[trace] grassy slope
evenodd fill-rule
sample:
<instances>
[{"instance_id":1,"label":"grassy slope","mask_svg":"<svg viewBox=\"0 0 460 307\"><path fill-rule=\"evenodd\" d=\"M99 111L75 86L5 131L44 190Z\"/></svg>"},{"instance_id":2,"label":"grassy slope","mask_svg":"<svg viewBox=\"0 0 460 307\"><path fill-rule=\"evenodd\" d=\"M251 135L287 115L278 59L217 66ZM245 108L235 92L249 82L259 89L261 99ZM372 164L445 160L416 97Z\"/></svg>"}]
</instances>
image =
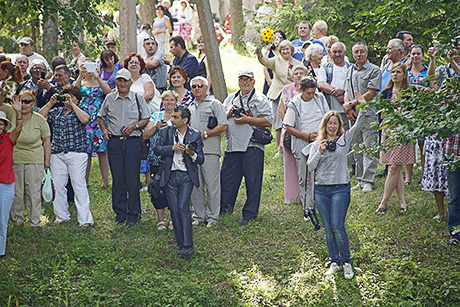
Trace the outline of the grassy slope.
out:
<instances>
[{"instance_id":1,"label":"grassy slope","mask_svg":"<svg viewBox=\"0 0 460 307\"><path fill-rule=\"evenodd\" d=\"M209 229L203 227L193 228L196 253L188 263L178 257L173 231L156 231L156 214L146 194L142 194L143 219L135 228L113 227L114 215L111 209L111 189L100 189L101 179L95 162L90 185L91 207L96 223L94 228L80 230L77 225L75 208L71 207L72 221L65 225L55 226L52 206L48 204L43 207L43 227L37 234L28 227L10 227L6 256L1 259L0 280L0 305L47 306L81 306L90 305L117 306L390 306L455 306L460 304L460 295L458 286L460 257L458 248L448 248L444 244L448 238L446 220L439 222L431 220L436 212L433 196L422 192L415 183L407 189L406 194L410 208L406 214L399 213L396 195L392 197L387 214L383 216L374 213L382 194L383 180L378 178L375 191L366 195L354 191L346 225L349 232L353 264L356 268L356 277L349 282L340 274L326 278L327 252L323 230L314 232L310 224L303 221L299 204L283 204L283 181L282 158L273 158L276 147L272 144L267 147L265 166L264 183L259 218L246 227L238 227L244 197L243 186L233 216L223 216L217 226ZM229 89L237 87L228 77L235 78L237 70L230 70L227 59L224 63ZM223 57L242 64L244 59L225 51ZM261 73L261 67L247 59L245 64L252 65ZM422 173L416 169L414 179L419 180Z\"/></svg>"}]
</instances>

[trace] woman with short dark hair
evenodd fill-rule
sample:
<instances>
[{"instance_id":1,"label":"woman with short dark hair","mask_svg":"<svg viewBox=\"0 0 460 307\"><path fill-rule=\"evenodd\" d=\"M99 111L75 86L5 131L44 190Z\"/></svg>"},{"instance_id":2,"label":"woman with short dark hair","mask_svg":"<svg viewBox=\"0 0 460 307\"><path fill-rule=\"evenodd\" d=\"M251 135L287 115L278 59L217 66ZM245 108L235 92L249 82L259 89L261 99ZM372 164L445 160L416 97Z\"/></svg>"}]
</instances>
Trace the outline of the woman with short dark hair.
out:
<instances>
[{"instance_id":1,"label":"woman with short dark hair","mask_svg":"<svg viewBox=\"0 0 460 307\"><path fill-rule=\"evenodd\" d=\"M122 67L121 63L120 63L117 55L113 52L109 50L102 50L100 57L100 78L106 82L110 87L111 91L115 89L115 85L116 75L117 71L121 69Z\"/></svg>"}]
</instances>

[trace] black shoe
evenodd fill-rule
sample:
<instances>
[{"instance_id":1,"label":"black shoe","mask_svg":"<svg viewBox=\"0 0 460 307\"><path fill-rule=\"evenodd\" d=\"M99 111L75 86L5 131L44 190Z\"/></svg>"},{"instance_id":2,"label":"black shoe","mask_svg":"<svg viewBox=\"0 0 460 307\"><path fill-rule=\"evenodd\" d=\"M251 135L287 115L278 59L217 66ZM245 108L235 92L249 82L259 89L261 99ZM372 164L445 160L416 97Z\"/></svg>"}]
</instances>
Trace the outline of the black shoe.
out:
<instances>
[{"instance_id":1,"label":"black shoe","mask_svg":"<svg viewBox=\"0 0 460 307\"><path fill-rule=\"evenodd\" d=\"M115 222L115 226L124 225L126 221L127 220L116 220Z\"/></svg>"},{"instance_id":2,"label":"black shoe","mask_svg":"<svg viewBox=\"0 0 460 307\"><path fill-rule=\"evenodd\" d=\"M251 221L247 220L241 220L239 223L240 226L244 226L249 225L247 224Z\"/></svg>"},{"instance_id":3,"label":"black shoe","mask_svg":"<svg viewBox=\"0 0 460 307\"><path fill-rule=\"evenodd\" d=\"M191 254L194 252L194 248L192 246L190 247L183 247L179 253L182 258L188 260L191 258Z\"/></svg>"},{"instance_id":4,"label":"black shoe","mask_svg":"<svg viewBox=\"0 0 460 307\"><path fill-rule=\"evenodd\" d=\"M446 245L451 246L458 246L460 243L460 241L459 240L455 238L451 238L446 244Z\"/></svg>"}]
</instances>

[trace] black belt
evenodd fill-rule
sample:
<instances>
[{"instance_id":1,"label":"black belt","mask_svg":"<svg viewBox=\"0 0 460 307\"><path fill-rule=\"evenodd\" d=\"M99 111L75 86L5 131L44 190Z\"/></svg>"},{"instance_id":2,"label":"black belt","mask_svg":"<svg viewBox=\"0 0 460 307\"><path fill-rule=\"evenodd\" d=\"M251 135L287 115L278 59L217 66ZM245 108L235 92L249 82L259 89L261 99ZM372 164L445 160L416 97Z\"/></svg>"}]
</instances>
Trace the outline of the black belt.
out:
<instances>
[{"instance_id":1,"label":"black belt","mask_svg":"<svg viewBox=\"0 0 460 307\"><path fill-rule=\"evenodd\" d=\"M140 138L139 136L130 136L120 135L122 136L114 135L110 135L109 138L112 139L127 140L131 139Z\"/></svg>"}]
</instances>

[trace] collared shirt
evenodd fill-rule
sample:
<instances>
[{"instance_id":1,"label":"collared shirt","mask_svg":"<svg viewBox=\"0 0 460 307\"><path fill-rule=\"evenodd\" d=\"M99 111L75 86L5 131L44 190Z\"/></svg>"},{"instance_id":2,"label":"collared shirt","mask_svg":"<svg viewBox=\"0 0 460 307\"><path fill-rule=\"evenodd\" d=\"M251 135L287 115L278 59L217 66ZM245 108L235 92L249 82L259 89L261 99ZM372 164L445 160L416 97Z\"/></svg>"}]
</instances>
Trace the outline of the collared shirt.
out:
<instances>
[{"instance_id":1,"label":"collared shirt","mask_svg":"<svg viewBox=\"0 0 460 307\"><path fill-rule=\"evenodd\" d=\"M88 146L86 134L86 124L81 123L73 109L66 115L65 114L66 107L57 107L50 110L47 119L48 124L52 127L53 132L52 136L51 153L54 154L64 152L64 153L71 152L82 152L86 153L88 149ZM83 106L78 107L83 111L88 113L87 107Z\"/></svg>"},{"instance_id":2,"label":"collared shirt","mask_svg":"<svg viewBox=\"0 0 460 307\"><path fill-rule=\"evenodd\" d=\"M173 65L180 66L185 69L187 73L190 80L197 76L198 70L198 66L199 66L197 58L191 54L187 51L186 51L181 58L180 58L176 56L173 61Z\"/></svg>"},{"instance_id":3,"label":"collared shirt","mask_svg":"<svg viewBox=\"0 0 460 307\"><path fill-rule=\"evenodd\" d=\"M147 68L145 69L145 73L149 75L152 79L154 83L156 88L162 89L167 87L167 67L164 63L163 59L162 59L165 55L164 51L158 50L149 58L153 58L159 62L158 66L154 68ZM148 60L148 57L144 58Z\"/></svg>"},{"instance_id":4,"label":"collared shirt","mask_svg":"<svg viewBox=\"0 0 460 307\"><path fill-rule=\"evenodd\" d=\"M199 131L206 131L211 130L206 126L208 125L209 117L213 116L217 118L217 125L227 125L228 121L222 104L218 100L213 98L212 96L209 96L197 104L196 99L189 107L191 112L190 127L191 127ZM215 135L203 140L204 145L203 150L203 154L214 154L221 155L221 135Z\"/></svg>"},{"instance_id":5,"label":"collared shirt","mask_svg":"<svg viewBox=\"0 0 460 307\"><path fill-rule=\"evenodd\" d=\"M136 97L134 93L130 91L124 99L120 96L118 91L107 94L105 99L97 115L98 117L105 118L107 117L108 121L107 128L112 135L121 137L123 128L128 125L135 124L141 119L150 119L151 111L145 100L141 95L137 95L139 103L139 109L136 101ZM130 134L130 136L139 136L143 133L138 129L134 129Z\"/></svg>"},{"instance_id":6,"label":"collared shirt","mask_svg":"<svg viewBox=\"0 0 460 307\"><path fill-rule=\"evenodd\" d=\"M441 88L443 81L448 78L456 77L460 77L460 72L456 74L450 63L447 65L441 65L436 68L436 73L438 77L439 75L439 81L438 85L440 89ZM456 64L460 65L460 61Z\"/></svg>"},{"instance_id":7,"label":"collared shirt","mask_svg":"<svg viewBox=\"0 0 460 307\"><path fill-rule=\"evenodd\" d=\"M247 124L236 124L233 116L228 119L228 129L226 132L226 152L245 152L250 147L257 147L264 151L264 145L250 141L253 133L253 129L251 125ZM255 91L251 98L251 92L241 97L244 108L251 111L253 117L262 117L272 124L273 120L273 117L268 99L266 96L259 92ZM240 91L229 95L224 103L225 113L230 109L232 105L236 105L239 109L241 107L240 100L239 101Z\"/></svg>"},{"instance_id":8,"label":"collared shirt","mask_svg":"<svg viewBox=\"0 0 460 307\"><path fill-rule=\"evenodd\" d=\"M368 61L359 69L355 63L348 70L347 75L346 90L348 94L350 100L354 100L355 96L354 91L357 91L362 94L366 93L370 89L374 89L379 91L382 81L381 70L377 66L372 64ZM371 107L366 113L366 115L375 115L375 107Z\"/></svg>"},{"instance_id":9,"label":"collared shirt","mask_svg":"<svg viewBox=\"0 0 460 307\"><path fill-rule=\"evenodd\" d=\"M171 170L173 171L177 170L186 172L187 168L185 164L183 152L179 151L174 151L173 158L173 162L171 166ZM176 129L175 128L174 145L179 144L183 144L184 142L184 135L183 135Z\"/></svg>"},{"instance_id":10,"label":"collared shirt","mask_svg":"<svg viewBox=\"0 0 460 307\"><path fill-rule=\"evenodd\" d=\"M425 82L425 80L428 76L428 68L427 66L423 64L423 68L422 69L419 73L418 75L414 75L411 70L412 65L408 67L408 73L409 81L411 85L420 85L426 87L430 86L428 82Z\"/></svg>"}]
</instances>

